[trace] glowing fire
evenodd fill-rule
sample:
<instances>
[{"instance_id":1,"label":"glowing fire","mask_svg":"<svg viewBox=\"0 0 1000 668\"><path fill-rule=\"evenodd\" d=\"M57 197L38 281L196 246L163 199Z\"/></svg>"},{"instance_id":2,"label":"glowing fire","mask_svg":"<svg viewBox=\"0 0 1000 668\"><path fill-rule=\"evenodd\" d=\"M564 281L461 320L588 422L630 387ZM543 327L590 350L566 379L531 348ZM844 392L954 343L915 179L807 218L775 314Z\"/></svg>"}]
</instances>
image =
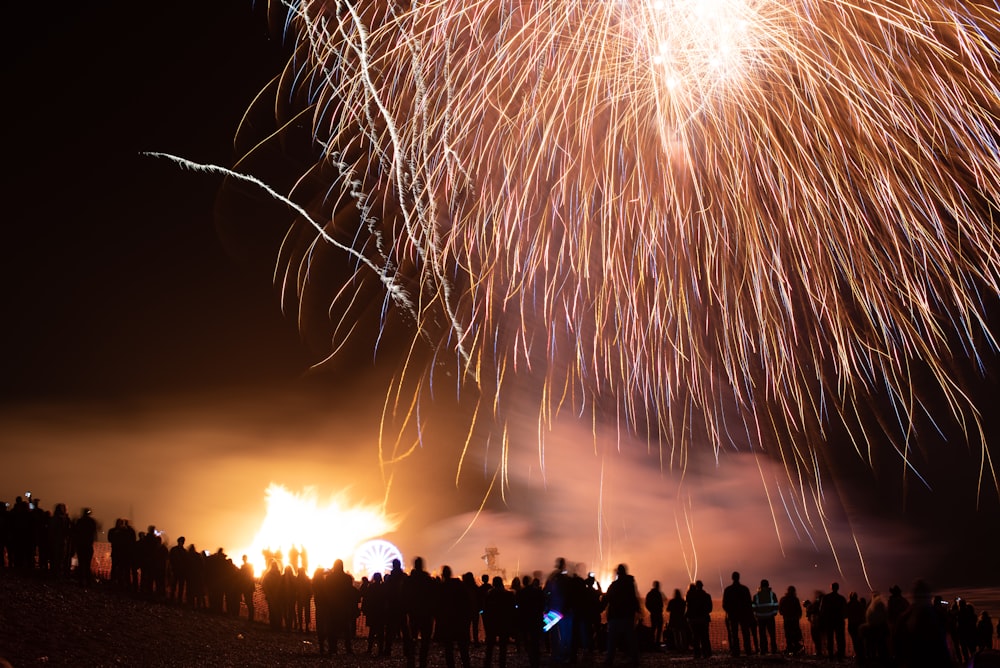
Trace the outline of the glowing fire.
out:
<instances>
[{"instance_id":1,"label":"glowing fire","mask_svg":"<svg viewBox=\"0 0 1000 668\"><path fill-rule=\"evenodd\" d=\"M238 553L247 555L259 576L268 567L265 553L280 554L281 566L290 563L289 555L295 552L302 554L299 565L306 567L309 575L317 568L330 568L336 559L342 559L349 570L352 566L356 550L364 542L393 531L397 526L397 520L385 514L381 506L352 504L340 495L334 495L324 506L319 503L315 488L310 487L297 494L278 484L272 483L266 490L267 513L251 545Z\"/></svg>"}]
</instances>

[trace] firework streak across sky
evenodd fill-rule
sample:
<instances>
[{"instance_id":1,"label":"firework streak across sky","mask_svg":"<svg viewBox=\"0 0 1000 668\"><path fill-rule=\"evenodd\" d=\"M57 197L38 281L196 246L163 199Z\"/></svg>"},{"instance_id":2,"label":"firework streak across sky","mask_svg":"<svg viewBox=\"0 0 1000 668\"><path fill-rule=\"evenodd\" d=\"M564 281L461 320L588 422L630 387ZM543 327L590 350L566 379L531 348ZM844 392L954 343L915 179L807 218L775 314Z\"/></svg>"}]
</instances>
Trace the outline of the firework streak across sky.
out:
<instances>
[{"instance_id":1,"label":"firework streak across sky","mask_svg":"<svg viewBox=\"0 0 1000 668\"><path fill-rule=\"evenodd\" d=\"M459 367L460 384L482 397L480 412L497 417L510 378L534 378L540 427L562 411L605 417L666 444L664 461L682 465L695 438L720 446L768 441L789 470L810 478L817 467L815 449L829 425L849 423L872 392L884 398L896 422L883 425L905 467L915 417L946 418L977 435L980 415L952 372L956 356L977 365L996 348L987 320L998 291L1000 244L994 219L1000 195L999 8L993 4L940 0L904 3L828 0L436 0L407 2L300 2L270 8L296 49L276 87L282 121L306 124L322 158L289 193L312 217L300 216L282 248L278 279L292 310L318 296L330 307L333 350L351 334L357 312L374 298L412 322L415 346L429 348L428 364L410 364L406 373L428 383L435 366ZM313 279L317 262L331 248L356 271L340 286ZM861 457L870 457L870 437L862 433L852 444ZM982 446L984 478L995 481L989 450Z\"/></svg>"}]
</instances>

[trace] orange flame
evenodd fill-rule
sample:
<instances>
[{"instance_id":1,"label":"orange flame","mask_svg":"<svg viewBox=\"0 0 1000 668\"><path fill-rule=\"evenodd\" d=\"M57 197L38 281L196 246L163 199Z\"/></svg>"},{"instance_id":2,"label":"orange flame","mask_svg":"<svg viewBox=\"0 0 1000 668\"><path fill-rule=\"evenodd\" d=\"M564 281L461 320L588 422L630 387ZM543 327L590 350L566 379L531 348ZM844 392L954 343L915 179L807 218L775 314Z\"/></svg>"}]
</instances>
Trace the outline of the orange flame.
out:
<instances>
[{"instance_id":1,"label":"orange flame","mask_svg":"<svg viewBox=\"0 0 1000 668\"><path fill-rule=\"evenodd\" d=\"M385 514L384 509L376 505L351 504L342 494L333 495L326 504L320 504L315 487L308 487L298 494L279 484L271 483L266 491L267 513L250 546L243 550L259 576L267 567L265 553L280 553L286 564L291 551L304 552L303 563L311 571L316 568L331 568L335 559L342 559L349 570L357 548L367 540L381 536L394 530L398 524L396 519Z\"/></svg>"}]
</instances>

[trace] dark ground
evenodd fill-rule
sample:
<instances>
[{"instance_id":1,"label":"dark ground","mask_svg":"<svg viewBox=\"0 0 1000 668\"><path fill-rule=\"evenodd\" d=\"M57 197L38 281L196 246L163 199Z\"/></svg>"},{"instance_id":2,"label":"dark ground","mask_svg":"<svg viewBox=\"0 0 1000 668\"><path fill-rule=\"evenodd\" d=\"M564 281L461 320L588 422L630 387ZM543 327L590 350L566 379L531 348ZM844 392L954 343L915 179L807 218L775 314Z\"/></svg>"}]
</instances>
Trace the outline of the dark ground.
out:
<instances>
[{"instance_id":1,"label":"dark ground","mask_svg":"<svg viewBox=\"0 0 1000 668\"><path fill-rule=\"evenodd\" d=\"M30 666L238 666L242 667L311 666L405 668L405 661L398 655L388 660L372 658L359 654L320 658L313 634L272 631L267 625L226 618L158 602L145 601L98 586L87 590L77 585L6 573L0 573L0 655L15 668ZM788 667L842 665L810 657L800 658L769 657L734 659L719 652L712 659L696 661L688 655L643 654L641 668L657 668L663 666L722 666L781 666ZM527 668L527 658L514 654L508 658L509 668ZM430 666L446 665L440 647L433 647ZM473 667L482 668L482 648L473 648ZM579 666L603 665L602 654L594 660L581 661ZM356 640L355 649L364 650L364 640ZM543 656L543 668L549 664Z\"/></svg>"}]
</instances>

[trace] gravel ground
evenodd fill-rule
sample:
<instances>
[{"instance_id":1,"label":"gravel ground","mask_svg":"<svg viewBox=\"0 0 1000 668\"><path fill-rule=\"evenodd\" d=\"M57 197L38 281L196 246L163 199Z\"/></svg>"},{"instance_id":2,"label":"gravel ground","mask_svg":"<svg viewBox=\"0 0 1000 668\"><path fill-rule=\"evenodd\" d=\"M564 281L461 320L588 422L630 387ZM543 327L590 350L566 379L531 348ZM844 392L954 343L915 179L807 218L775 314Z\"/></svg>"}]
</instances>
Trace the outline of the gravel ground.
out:
<instances>
[{"instance_id":1,"label":"gravel ground","mask_svg":"<svg viewBox=\"0 0 1000 668\"><path fill-rule=\"evenodd\" d=\"M0 571L0 655L15 668L30 666L140 666L159 667L182 666L244 667L311 666L405 668L403 657L379 659L358 654L320 657L313 634L272 631L267 625L218 616L161 602L150 602L98 586L88 589L72 583L47 581L37 576L22 576ZM691 656L656 653L642 656L642 668L719 666L726 668L779 665L789 667L832 665L829 661L814 658L758 657L735 659L719 652L709 660L695 661ZM446 665L441 648L432 648L430 667ZM527 668L526 657L515 654L508 658L509 668ZM578 666L603 665L603 655L581 659ZM472 666L483 668L482 648L473 648ZM355 650L364 650L364 640L356 640ZM548 666L547 657L543 657L543 667Z\"/></svg>"}]
</instances>

